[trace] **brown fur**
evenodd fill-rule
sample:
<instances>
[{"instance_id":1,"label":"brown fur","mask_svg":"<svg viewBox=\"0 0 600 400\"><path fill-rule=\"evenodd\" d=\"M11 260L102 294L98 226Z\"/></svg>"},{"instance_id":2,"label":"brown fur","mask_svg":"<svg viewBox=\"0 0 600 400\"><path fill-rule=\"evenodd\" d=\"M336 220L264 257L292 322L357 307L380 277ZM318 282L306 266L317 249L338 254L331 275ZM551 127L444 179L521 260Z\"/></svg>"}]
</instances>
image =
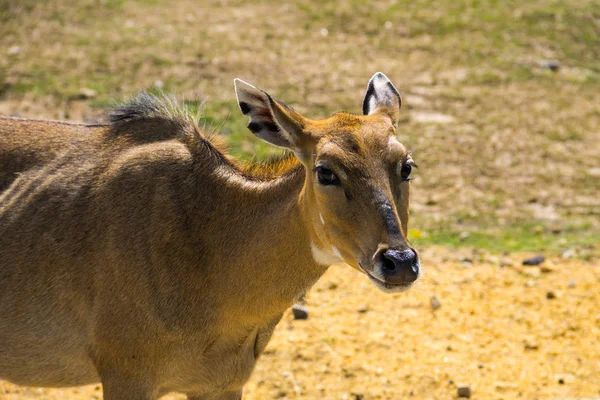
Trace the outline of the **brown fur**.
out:
<instances>
[{"instance_id":1,"label":"brown fur","mask_svg":"<svg viewBox=\"0 0 600 400\"><path fill-rule=\"evenodd\" d=\"M355 217L351 220L338 220L334 234L313 225L324 195L313 188L314 180L309 164L289 156L261 166L240 164L230 157L184 116L171 113L156 98L116 110L111 123L92 126L0 117L0 340L0 378L31 386L67 386L103 382L105 399L152 399L172 391L187 393L190 399L240 399L242 390L282 313L320 277L327 267L315 261L310 244L334 242L349 260L353 243L372 252L382 240L406 246L403 236L385 239L380 233L382 224ZM370 159L387 140L391 126L382 116L359 117L341 114L328 120L310 122L312 153L329 140L351 135L366 157L348 149L347 164L365 172L381 171L381 162ZM356 191L355 211L373 219L367 188L379 188L393 196L383 176L369 178L362 175L355 179L365 186L364 195ZM399 208L402 225L406 227L408 196ZM359 244L365 235L374 237ZM334 221L333 210L326 217Z\"/></svg>"}]
</instances>

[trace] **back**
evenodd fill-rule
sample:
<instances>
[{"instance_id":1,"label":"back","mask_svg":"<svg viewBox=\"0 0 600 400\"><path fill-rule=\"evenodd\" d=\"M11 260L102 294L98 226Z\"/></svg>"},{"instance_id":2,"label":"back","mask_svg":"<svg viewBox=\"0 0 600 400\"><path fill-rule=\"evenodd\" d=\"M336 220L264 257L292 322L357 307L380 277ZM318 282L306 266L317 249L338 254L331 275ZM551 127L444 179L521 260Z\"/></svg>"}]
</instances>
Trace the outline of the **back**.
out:
<instances>
[{"instance_id":1,"label":"back","mask_svg":"<svg viewBox=\"0 0 600 400\"><path fill-rule=\"evenodd\" d=\"M91 126L61 122L34 120L16 118L0 117L0 193L9 187L18 175L33 168L39 167L56 158L58 154L64 151L75 138L84 136Z\"/></svg>"}]
</instances>

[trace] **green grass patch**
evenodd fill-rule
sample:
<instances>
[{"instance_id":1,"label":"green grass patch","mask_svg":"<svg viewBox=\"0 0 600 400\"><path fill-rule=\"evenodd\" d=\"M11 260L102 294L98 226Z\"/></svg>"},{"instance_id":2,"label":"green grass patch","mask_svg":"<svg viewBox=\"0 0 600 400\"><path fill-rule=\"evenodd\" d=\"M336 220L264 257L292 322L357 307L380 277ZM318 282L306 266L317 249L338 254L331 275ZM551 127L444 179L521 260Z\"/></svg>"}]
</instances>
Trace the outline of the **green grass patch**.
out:
<instances>
[{"instance_id":1,"label":"green grass patch","mask_svg":"<svg viewBox=\"0 0 600 400\"><path fill-rule=\"evenodd\" d=\"M572 227L562 230L553 230L541 224L520 223L508 227L496 228L480 228L468 230L459 230L454 227L446 227L425 232L414 229L409 229L409 237L414 246L435 244L456 247L472 247L485 249L498 252L540 252L561 253L569 249L577 249L574 255L584 259L600 256L600 233L586 233L584 227Z\"/></svg>"}]
</instances>

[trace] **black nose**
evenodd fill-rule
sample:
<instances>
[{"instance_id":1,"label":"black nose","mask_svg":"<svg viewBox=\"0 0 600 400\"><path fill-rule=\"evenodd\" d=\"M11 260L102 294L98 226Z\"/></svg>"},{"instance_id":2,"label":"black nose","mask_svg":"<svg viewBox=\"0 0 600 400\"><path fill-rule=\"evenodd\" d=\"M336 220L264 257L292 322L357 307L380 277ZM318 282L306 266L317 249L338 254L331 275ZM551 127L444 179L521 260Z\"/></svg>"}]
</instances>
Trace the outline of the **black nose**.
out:
<instances>
[{"instance_id":1,"label":"black nose","mask_svg":"<svg viewBox=\"0 0 600 400\"><path fill-rule=\"evenodd\" d=\"M385 276L391 280L403 283L412 283L418 278L419 272L419 265L416 253L410 249L402 251L387 249L382 255L382 271Z\"/></svg>"}]
</instances>

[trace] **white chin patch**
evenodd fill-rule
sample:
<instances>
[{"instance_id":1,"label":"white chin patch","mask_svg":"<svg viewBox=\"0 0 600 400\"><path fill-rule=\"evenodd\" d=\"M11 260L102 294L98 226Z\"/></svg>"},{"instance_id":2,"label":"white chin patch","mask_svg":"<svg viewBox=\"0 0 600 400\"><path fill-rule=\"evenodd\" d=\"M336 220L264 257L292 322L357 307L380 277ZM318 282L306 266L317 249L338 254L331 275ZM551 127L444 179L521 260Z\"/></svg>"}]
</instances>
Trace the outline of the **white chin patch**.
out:
<instances>
[{"instance_id":1,"label":"white chin patch","mask_svg":"<svg viewBox=\"0 0 600 400\"><path fill-rule=\"evenodd\" d=\"M369 279L373 282L376 287L383 292L388 293L399 293L404 292L408 290L412 287L412 284L402 285L390 285L378 280L378 279L372 277L372 276L368 275Z\"/></svg>"},{"instance_id":2,"label":"white chin patch","mask_svg":"<svg viewBox=\"0 0 600 400\"><path fill-rule=\"evenodd\" d=\"M341 263L345 263L344 262L337 248L333 247L332 252L328 252L320 249L313 243L311 241L311 251L315 262L321 265L329 265Z\"/></svg>"}]
</instances>

